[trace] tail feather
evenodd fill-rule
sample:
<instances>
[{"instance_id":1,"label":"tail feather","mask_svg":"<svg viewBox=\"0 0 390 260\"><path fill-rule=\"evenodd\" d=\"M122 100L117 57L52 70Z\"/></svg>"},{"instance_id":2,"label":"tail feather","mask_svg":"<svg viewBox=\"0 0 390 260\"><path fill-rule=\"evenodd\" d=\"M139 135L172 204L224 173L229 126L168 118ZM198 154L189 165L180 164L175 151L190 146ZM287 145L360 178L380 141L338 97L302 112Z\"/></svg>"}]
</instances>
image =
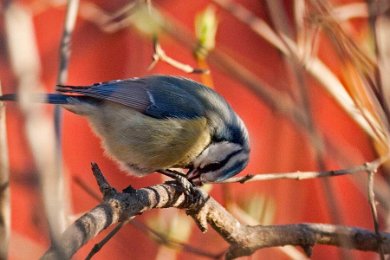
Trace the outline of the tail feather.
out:
<instances>
[{"instance_id":1,"label":"tail feather","mask_svg":"<svg viewBox=\"0 0 390 260\"><path fill-rule=\"evenodd\" d=\"M0 101L16 101L17 99L17 95L15 94L5 94L1 96L0 97Z\"/></svg>"},{"instance_id":2,"label":"tail feather","mask_svg":"<svg viewBox=\"0 0 390 260\"><path fill-rule=\"evenodd\" d=\"M46 97L46 103L53 104L69 104L69 97L65 95L61 94L47 94Z\"/></svg>"},{"instance_id":3,"label":"tail feather","mask_svg":"<svg viewBox=\"0 0 390 260\"><path fill-rule=\"evenodd\" d=\"M61 94L57 94L53 93L51 94L46 94L40 95L38 94L36 98L36 101L41 103L56 104L68 104L69 102L68 96ZM0 97L0 101L16 101L19 99L18 98L17 94L5 94L1 96Z\"/></svg>"}]
</instances>

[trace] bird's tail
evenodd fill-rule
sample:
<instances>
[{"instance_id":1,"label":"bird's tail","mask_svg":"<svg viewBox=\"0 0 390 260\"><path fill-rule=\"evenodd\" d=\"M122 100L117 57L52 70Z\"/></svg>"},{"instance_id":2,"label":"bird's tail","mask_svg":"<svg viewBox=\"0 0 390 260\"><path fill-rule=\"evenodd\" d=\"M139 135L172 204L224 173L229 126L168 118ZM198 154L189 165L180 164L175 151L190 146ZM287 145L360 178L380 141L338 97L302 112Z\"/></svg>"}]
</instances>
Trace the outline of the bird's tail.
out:
<instances>
[{"instance_id":1,"label":"bird's tail","mask_svg":"<svg viewBox=\"0 0 390 260\"><path fill-rule=\"evenodd\" d=\"M0 101L16 101L17 99L17 95L15 94L5 94L1 96L0 97Z\"/></svg>"},{"instance_id":2,"label":"bird's tail","mask_svg":"<svg viewBox=\"0 0 390 260\"><path fill-rule=\"evenodd\" d=\"M57 104L69 104L69 98L67 95L53 93L40 95L39 94L34 98L34 102L35 100L40 103ZM1 96L0 97L0 101L18 101L18 99L19 99L17 94L5 94Z\"/></svg>"},{"instance_id":3,"label":"bird's tail","mask_svg":"<svg viewBox=\"0 0 390 260\"><path fill-rule=\"evenodd\" d=\"M69 104L69 96L61 94L47 94L46 97L46 103L53 104Z\"/></svg>"}]
</instances>

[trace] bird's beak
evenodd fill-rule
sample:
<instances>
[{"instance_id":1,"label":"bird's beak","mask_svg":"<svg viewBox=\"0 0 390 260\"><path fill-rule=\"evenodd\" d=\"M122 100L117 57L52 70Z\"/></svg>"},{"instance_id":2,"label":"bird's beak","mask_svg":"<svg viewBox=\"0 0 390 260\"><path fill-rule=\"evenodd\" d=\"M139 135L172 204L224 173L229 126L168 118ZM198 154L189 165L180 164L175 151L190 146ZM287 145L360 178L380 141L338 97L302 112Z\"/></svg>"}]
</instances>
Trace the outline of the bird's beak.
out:
<instances>
[{"instance_id":1,"label":"bird's beak","mask_svg":"<svg viewBox=\"0 0 390 260\"><path fill-rule=\"evenodd\" d=\"M202 180L201 179L201 175L197 169L195 168L191 168L188 172L186 176L188 180L196 186L202 186L203 184Z\"/></svg>"},{"instance_id":2,"label":"bird's beak","mask_svg":"<svg viewBox=\"0 0 390 260\"><path fill-rule=\"evenodd\" d=\"M196 168L190 168L188 172L187 173L187 179L190 180L194 179L194 178L198 177L198 173Z\"/></svg>"}]
</instances>

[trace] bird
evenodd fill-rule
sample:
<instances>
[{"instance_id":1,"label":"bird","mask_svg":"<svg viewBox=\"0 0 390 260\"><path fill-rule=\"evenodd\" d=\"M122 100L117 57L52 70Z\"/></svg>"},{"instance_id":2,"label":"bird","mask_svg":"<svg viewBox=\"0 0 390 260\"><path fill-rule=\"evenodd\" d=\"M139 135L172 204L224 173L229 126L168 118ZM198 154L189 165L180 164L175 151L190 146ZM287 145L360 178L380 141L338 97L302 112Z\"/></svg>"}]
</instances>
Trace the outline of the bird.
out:
<instances>
[{"instance_id":1,"label":"bird","mask_svg":"<svg viewBox=\"0 0 390 260\"><path fill-rule=\"evenodd\" d=\"M120 165L121 169L135 176L144 176L159 171L180 168L187 170L186 178L195 185L201 185L205 183L221 182L239 173L247 166L250 152L249 139L247 128L241 119L224 98L212 89L185 77L162 75L150 75L142 77L108 81L85 86L58 85L55 93L45 93L43 102L62 106L66 110L87 118L91 127L100 139L106 154ZM0 101L17 101L17 94L5 94L0 97Z\"/></svg>"}]
</instances>

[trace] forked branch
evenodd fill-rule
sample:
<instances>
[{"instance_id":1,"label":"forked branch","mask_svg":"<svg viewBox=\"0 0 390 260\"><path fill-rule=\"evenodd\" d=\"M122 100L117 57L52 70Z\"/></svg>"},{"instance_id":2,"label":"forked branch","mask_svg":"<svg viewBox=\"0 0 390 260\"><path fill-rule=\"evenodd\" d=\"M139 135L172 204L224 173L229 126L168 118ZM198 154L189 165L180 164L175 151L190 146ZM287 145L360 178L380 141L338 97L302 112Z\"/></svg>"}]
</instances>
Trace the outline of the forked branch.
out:
<instances>
[{"instance_id":1,"label":"forked branch","mask_svg":"<svg viewBox=\"0 0 390 260\"><path fill-rule=\"evenodd\" d=\"M377 234L368 230L355 227L348 227L325 224L301 224L258 226L243 225L228 212L225 208L199 188L191 189L191 194L176 182L169 182L136 190L130 187L123 192L117 192L106 180L96 164L93 164L94 174L104 198L103 202L77 220L62 234L61 243L56 248L52 247L44 254L43 259L54 259L60 254L69 258L74 254L86 243L110 225L130 219L148 210L155 208L164 208L173 207L185 210L197 223L205 233L208 224L219 233L230 246L224 255L228 259L251 254L261 248L289 245L301 246L308 255L315 244L324 244L342 247L347 245L353 249L378 252L379 247ZM386 254L390 254L390 233L380 233L381 239L381 250Z\"/></svg>"}]
</instances>

